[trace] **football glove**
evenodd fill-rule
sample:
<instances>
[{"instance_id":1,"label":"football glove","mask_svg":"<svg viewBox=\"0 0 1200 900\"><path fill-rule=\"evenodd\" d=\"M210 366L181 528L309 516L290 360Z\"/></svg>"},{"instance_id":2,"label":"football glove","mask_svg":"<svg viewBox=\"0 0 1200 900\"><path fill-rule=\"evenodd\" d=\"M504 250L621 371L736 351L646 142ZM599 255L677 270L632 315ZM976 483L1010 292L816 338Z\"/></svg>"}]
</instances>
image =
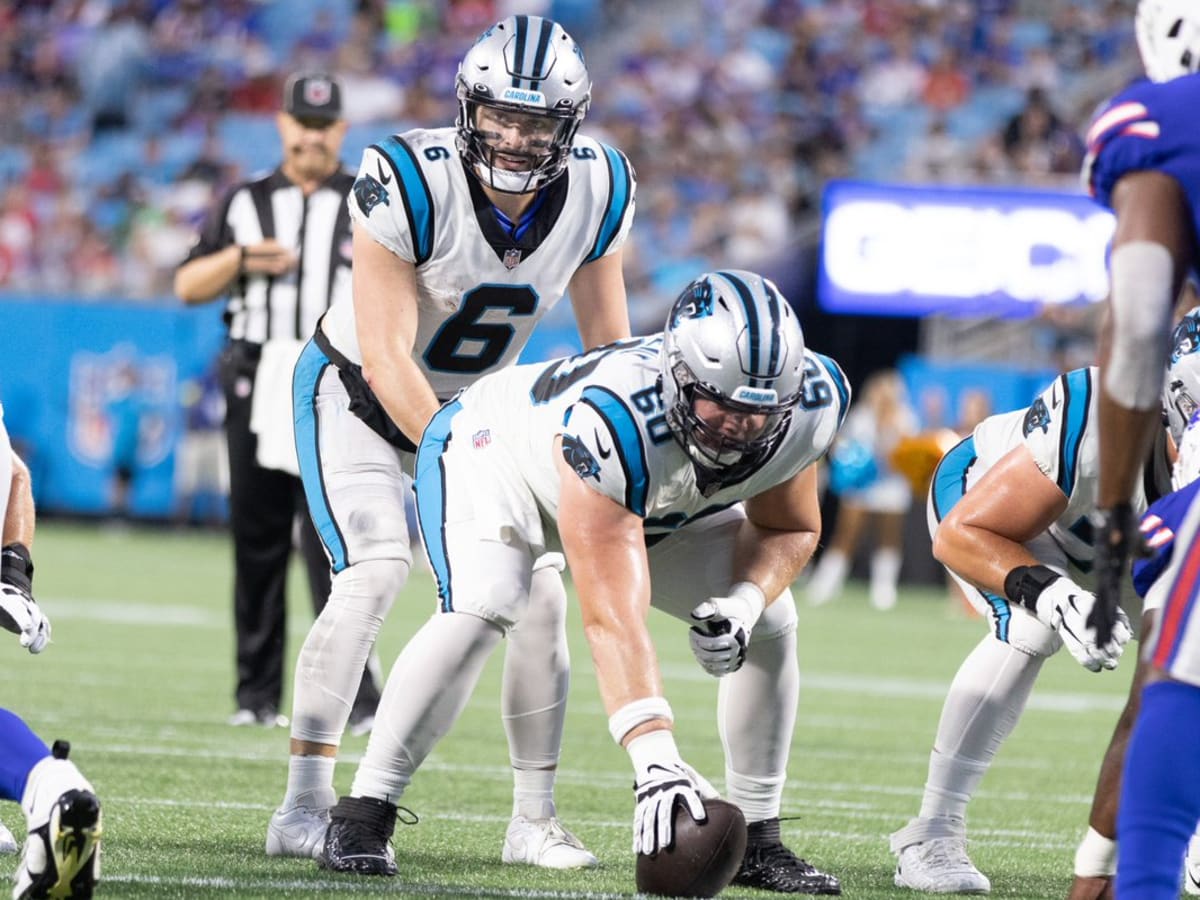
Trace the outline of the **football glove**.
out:
<instances>
[{"instance_id":1,"label":"football glove","mask_svg":"<svg viewBox=\"0 0 1200 900\"><path fill-rule=\"evenodd\" d=\"M51 632L50 622L31 595L21 588L5 583L0 583L0 627L19 635L19 643L33 654L41 653L50 642Z\"/></svg>"},{"instance_id":2,"label":"football glove","mask_svg":"<svg viewBox=\"0 0 1200 900\"><path fill-rule=\"evenodd\" d=\"M695 822L703 822L708 818L701 799L719 796L710 784L679 757L670 731L656 731L641 735L630 742L628 748L635 767L635 805L633 843L634 854L652 855L672 845L675 803L682 802Z\"/></svg>"},{"instance_id":3,"label":"football glove","mask_svg":"<svg viewBox=\"0 0 1200 900\"><path fill-rule=\"evenodd\" d=\"M689 630L689 641L694 655L702 668L711 675L718 677L737 671L745 661L751 630L761 614L765 604L763 592L751 582L741 582L731 587L729 596L711 598L699 604L690 614L696 624Z\"/></svg>"},{"instance_id":4,"label":"football glove","mask_svg":"<svg viewBox=\"0 0 1200 900\"><path fill-rule=\"evenodd\" d=\"M1129 504L1119 504L1110 509L1099 510L1101 522L1095 533L1095 569L1097 582L1096 601L1086 622L1093 630L1100 644L1107 643L1114 635L1120 612L1121 585L1126 576L1130 557L1145 557L1151 554L1141 534L1137 521Z\"/></svg>"},{"instance_id":5,"label":"football glove","mask_svg":"<svg viewBox=\"0 0 1200 900\"><path fill-rule=\"evenodd\" d=\"M1045 566L1040 565L1015 568L1006 578L1005 589L1010 599L1032 611L1041 622L1056 631L1073 657L1089 671L1098 672L1104 669L1115 669L1125 646L1133 634L1128 619L1121 607L1114 608L1109 637L1101 641L1092 617L1098 602L1097 596Z\"/></svg>"}]
</instances>

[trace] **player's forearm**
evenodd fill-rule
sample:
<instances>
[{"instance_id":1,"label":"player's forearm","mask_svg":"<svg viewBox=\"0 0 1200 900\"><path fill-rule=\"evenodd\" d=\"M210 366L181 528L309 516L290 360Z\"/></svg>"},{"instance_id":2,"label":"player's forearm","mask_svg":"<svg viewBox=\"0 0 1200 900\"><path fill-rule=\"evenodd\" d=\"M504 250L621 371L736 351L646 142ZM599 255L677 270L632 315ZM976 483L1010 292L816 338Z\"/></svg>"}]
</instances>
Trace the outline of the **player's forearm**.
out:
<instances>
[{"instance_id":1,"label":"player's forearm","mask_svg":"<svg viewBox=\"0 0 1200 900\"><path fill-rule=\"evenodd\" d=\"M760 589L769 604L794 582L809 561L817 546L819 533L812 531L786 531L767 528L746 520L739 531L735 547L734 564L734 582L749 581Z\"/></svg>"},{"instance_id":2,"label":"player's forearm","mask_svg":"<svg viewBox=\"0 0 1200 900\"><path fill-rule=\"evenodd\" d=\"M1019 566L1035 566L1041 563L1022 544L983 529L964 525L948 526L944 523L935 533L933 541L933 556L944 566L979 589L1005 597L1005 581L1009 573Z\"/></svg>"},{"instance_id":3,"label":"player's forearm","mask_svg":"<svg viewBox=\"0 0 1200 900\"><path fill-rule=\"evenodd\" d=\"M174 289L177 296L187 304L207 303L222 294L239 273L242 261L242 248L237 245L231 245L211 254L188 261L177 269L174 281Z\"/></svg>"},{"instance_id":4,"label":"player's forearm","mask_svg":"<svg viewBox=\"0 0 1200 900\"><path fill-rule=\"evenodd\" d=\"M1158 408L1147 410L1125 409L1114 401L1102 389L1099 402L1100 477L1097 492L1097 507L1108 510L1119 503L1128 503L1133 494L1162 415Z\"/></svg>"},{"instance_id":5,"label":"player's forearm","mask_svg":"<svg viewBox=\"0 0 1200 900\"><path fill-rule=\"evenodd\" d=\"M12 463L13 471L8 505L4 517L1 545L20 543L32 550L35 528L35 512L30 473L27 467L16 453L12 453Z\"/></svg>"},{"instance_id":6,"label":"player's forearm","mask_svg":"<svg viewBox=\"0 0 1200 900\"><path fill-rule=\"evenodd\" d=\"M399 429L415 444L419 442L425 427L441 405L427 379L408 353L402 355L396 350L381 354L379 359L371 361L364 348L363 375L385 411Z\"/></svg>"}]
</instances>

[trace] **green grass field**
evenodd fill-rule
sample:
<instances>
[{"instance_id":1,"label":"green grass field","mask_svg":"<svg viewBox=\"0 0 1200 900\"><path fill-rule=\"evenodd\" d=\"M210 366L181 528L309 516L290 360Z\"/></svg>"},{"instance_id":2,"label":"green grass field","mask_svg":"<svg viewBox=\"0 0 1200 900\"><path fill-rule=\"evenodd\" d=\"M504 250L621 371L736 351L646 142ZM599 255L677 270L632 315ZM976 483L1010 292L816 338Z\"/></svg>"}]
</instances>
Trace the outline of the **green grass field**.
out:
<instances>
[{"instance_id":1,"label":"green grass field","mask_svg":"<svg viewBox=\"0 0 1200 900\"><path fill-rule=\"evenodd\" d=\"M269 859L263 854L264 826L285 785L287 730L229 727L233 678L230 550L225 535L151 530L114 533L84 526L46 523L36 541L37 595L54 622L54 643L41 657L30 657L13 639L0 642L6 680L2 704L22 714L46 740L64 736L106 805L102 896L158 898L355 896L589 898L633 896L631 769L624 753L611 742L575 610L571 622L574 675L558 796L561 816L603 860L597 871L560 873L500 865L500 850L511 802L506 748L498 712L498 654L462 719L424 766L403 802L421 817L420 825L397 828L398 878L381 880L329 875L308 861ZM840 603L816 609L800 606L801 703L784 802L784 837L800 854L841 877L846 898L896 898L886 836L916 812L942 697L957 666L984 628L951 611L941 590L906 590L896 611L873 612L855 584ZM1084 828L1098 761L1123 700L1132 666L1105 675L1089 675L1064 653L1047 665L1023 720L984 782L970 812L971 853L999 897L1063 898L1069 885L1074 847ZM683 756L720 786L721 752L715 726L715 684L692 661L683 627L655 612L652 619ZM416 574L386 624L381 644L385 666L433 607L430 579ZM293 575L289 657L297 651L308 623L298 567ZM347 737L336 780L345 791L367 738ZM4 804L0 816L21 838L25 824L16 804ZM768 897L759 891L728 890L728 897ZM16 859L2 857L0 875L10 875Z\"/></svg>"}]
</instances>

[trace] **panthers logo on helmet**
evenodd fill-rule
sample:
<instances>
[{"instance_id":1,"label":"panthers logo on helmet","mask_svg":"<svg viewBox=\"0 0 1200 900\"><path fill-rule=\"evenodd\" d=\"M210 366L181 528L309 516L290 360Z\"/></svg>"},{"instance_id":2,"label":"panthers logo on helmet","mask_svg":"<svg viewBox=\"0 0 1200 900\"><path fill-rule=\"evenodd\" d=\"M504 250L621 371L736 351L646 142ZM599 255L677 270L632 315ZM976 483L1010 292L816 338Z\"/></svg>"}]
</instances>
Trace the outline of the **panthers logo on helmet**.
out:
<instances>
[{"instance_id":1,"label":"panthers logo on helmet","mask_svg":"<svg viewBox=\"0 0 1200 900\"><path fill-rule=\"evenodd\" d=\"M1038 398L1030 407L1025 416L1023 426L1023 434L1028 435L1039 427L1044 433L1048 433L1051 417L1044 400Z\"/></svg>"},{"instance_id":2,"label":"panthers logo on helmet","mask_svg":"<svg viewBox=\"0 0 1200 900\"><path fill-rule=\"evenodd\" d=\"M694 319L704 318L712 315L714 301L712 283L706 278L695 280L688 290L677 299L671 318L670 327L676 326L683 318Z\"/></svg>"},{"instance_id":3,"label":"panthers logo on helmet","mask_svg":"<svg viewBox=\"0 0 1200 900\"><path fill-rule=\"evenodd\" d=\"M1171 364L1177 363L1185 356L1200 351L1200 319L1193 315L1187 315L1179 323L1173 332L1170 359Z\"/></svg>"},{"instance_id":4,"label":"panthers logo on helmet","mask_svg":"<svg viewBox=\"0 0 1200 900\"><path fill-rule=\"evenodd\" d=\"M390 204L388 193L385 187L375 178L368 174L364 174L355 181L353 188L353 192L360 208L365 215L370 215L373 208L381 203L386 206Z\"/></svg>"},{"instance_id":5,"label":"panthers logo on helmet","mask_svg":"<svg viewBox=\"0 0 1200 900\"><path fill-rule=\"evenodd\" d=\"M563 435L563 453L566 461L581 479L594 478L599 481L600 466L594 456L578 438L568 435Z\"/></svg>"}]
</instances>

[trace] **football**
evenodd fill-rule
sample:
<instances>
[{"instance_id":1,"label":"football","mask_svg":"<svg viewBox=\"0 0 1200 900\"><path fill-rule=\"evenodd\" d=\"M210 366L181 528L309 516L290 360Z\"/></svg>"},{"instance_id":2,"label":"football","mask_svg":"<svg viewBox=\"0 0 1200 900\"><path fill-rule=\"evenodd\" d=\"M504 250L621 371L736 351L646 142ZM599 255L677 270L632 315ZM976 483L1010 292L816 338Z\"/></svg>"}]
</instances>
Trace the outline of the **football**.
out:
<instances>
[{"instance_id":1,"label":"football","mask_svg":"<svg viewBox=\"0 0 1200 900\"><path fill-rule=\"evenodd\" d=\"M744 817L738 806L721 799L704 799L707 820L703 823L694 822L684 803L677 803L674 810L674 837L671 845L651 856L638 854L636 866L636 886L640 893L671 897L714 897L728 885L738 870L746 848L747 830Z\"/></svg>"}]
</instances>

